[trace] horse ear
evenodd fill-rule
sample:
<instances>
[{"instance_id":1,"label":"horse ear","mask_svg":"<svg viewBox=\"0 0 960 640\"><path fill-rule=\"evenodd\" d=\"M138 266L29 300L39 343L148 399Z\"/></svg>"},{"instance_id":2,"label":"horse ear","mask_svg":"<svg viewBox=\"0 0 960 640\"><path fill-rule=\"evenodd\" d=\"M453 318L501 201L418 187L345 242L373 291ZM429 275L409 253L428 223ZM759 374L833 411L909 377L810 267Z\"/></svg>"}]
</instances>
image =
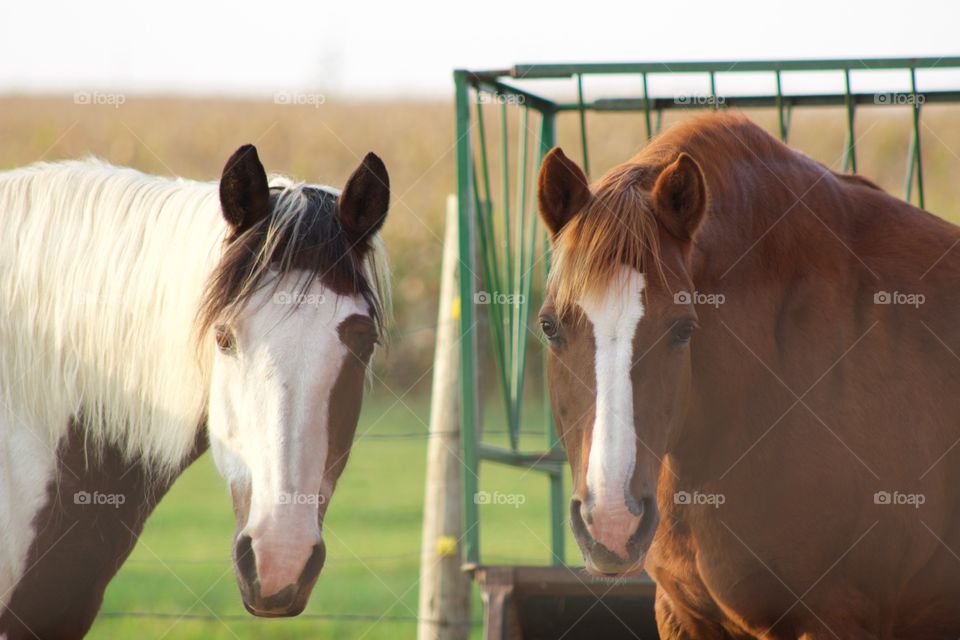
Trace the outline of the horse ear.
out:
<instances>
[{"instance_id":1,"label":"horse ear","mask_svg":"<svg viewBox=\"0 0 960 640\"><path fill-rule=\"evenodd\" d=\"M354 247L361 251L368 249L368 239L380 229L385 221L389 205L390 195L389 176L383 161L375 153L368 153L359 166L349 178L339 198L338 215L341 226L350 238Z\"/></svg>"},{"instance_id":2,"label":"horse ear","mask_svg":"<svg viewBox=\"0 0 960 640\"><path fill-rule=\"evenodd\" d=\"M561 148L555 147L545 157L539 172L538 183L538 200L540 215L553 237L585 206L590 197L590 191L586 177L581 169L563 153Z\"/></svg>"},{"instance_id":3,"label":"horse ear","mask_svg":"<svg viewBox=\"0 0 960 640\"><path fill-rule=\"evenodd\" d=\"M661 221L670 233L682 240L691 240L705 215L707 204L707 193L705 179L699 163L686 153L681 152L674 162L667 166L658 177L652 191L652 196Z\"/></svg>"},{"instance_id":4,"label":"horse ear","mask_svg":"<svg viewBox=\"0 0 960 640\"><path fill-rule=\"evenodd\" d=\"M228 160L223 170L219 188L220 199L223 215L235 234L239 234L266 217L269 212L269 188L266 174L255 147L249 144L240 147Z\"/></svg>"}]
</instances>

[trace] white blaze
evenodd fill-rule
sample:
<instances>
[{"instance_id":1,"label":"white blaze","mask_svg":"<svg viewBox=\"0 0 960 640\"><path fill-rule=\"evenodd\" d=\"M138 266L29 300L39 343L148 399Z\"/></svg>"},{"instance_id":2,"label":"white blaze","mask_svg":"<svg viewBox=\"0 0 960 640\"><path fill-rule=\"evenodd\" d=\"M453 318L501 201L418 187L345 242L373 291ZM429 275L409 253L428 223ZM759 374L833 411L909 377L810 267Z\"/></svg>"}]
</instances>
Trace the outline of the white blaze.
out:
<instances>
[{"instance_id":1,"label":"white blaze","mask_svg":"<svg viewBox=\"0 0 960 640\"><path fill-rule=\"evenodd\" d=\"M632 527L637 523L636 515L629 512L626 501L636 458L636 442L631 375L633 359L633 341L637 326L644 314L642 295L645 284L643 273L623 265L619 274L607 289L584 297L579 303L593 326L595 345L596 407L587 472L587 486L592 502L595 523L591 529L598 541L605 543L604 537L618 542L607 547L620 547L633 531L613 531L622 527Z\"/></svg>"},{"instance_id":2,"label":"white blaze","mask_svg":"<svg viewBox=\"0 0 960 640\"><path fill-rule=\"evenodd\" d=\"M298 284L304 276L294 273L274 291L268 286L253 297L234 325L239 349L239 356L219 356L215 365L210 406L210 426L213 454L222 474L236 486L251 486L249 516L242 533L251 536L263 596L268 596L296 580L320 537L318 518L319 503L329 500L333 482L325 476L329 437L328 417L332 390L348 354L336 328L351 315L369 315L367 304L360 295L340 296L314 282L305 292Z\"/></svg>"}]
</instances>

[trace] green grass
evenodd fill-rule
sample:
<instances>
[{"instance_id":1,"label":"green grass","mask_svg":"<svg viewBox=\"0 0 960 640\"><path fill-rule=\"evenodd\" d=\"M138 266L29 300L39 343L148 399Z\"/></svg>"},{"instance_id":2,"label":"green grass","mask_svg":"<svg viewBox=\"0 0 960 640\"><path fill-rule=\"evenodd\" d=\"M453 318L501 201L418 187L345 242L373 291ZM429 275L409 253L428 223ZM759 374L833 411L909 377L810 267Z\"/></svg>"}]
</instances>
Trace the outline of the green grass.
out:
<instances>
[{"instance_id":1,"label":"green grass","mask_svg":"<svg viewBox=\"0 0 960 640\"><path fill-rule=\"evenodd\" d=\"M207 454L182 476L148 522L140 542L107 591L100 617L91 631L91 638L293 638L314 637L348 639L408 638L415 637L419 562L426 439L389 437L412 432L426 433L429 409L427 400L398 402L386 389L376 388L365 403L350 461L332 501L323 533L328 547L327 563L302 618L267 621L250 616L243 608L230 564L231 536L235 525L228 492ZM546 481L543 476L488 463L482 468L481 489L524 495L522 506L490 505L481 507L483 560L488 563L500 562L546 564L550 561ZM546 437L541 433L529 436L524 444L529 448L541 447ZM542 414L538 407L531 407L530 424L542 425ZM480 621L479 596L474 594L473 620ZM568 560L578 558L569 540ZM473 636L481 635L477 624Z\"/></svg>"}]
</instances>

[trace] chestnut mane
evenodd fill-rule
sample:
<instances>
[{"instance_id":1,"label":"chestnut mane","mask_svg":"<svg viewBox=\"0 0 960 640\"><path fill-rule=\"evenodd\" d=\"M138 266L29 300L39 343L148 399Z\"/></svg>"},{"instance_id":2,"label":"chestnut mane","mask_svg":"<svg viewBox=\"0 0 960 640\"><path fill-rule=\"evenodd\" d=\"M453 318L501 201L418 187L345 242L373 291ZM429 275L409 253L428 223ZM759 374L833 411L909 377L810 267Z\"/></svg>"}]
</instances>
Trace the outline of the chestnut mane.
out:
<instances>
[{"instance_id":1,"label":"chestnut mane","mask_svg":"<svg viewBox=\"0 0 960 640\"><path fill-rule=\"evenodd\" d=\"M642 272L654 272L662 277L658 225L648 193L657 174L650 166L631 161L616 167L606 174L592 190L593 195L585 208L560 231L554 242L555 260L549 275L548 287L554 297L556 309L562 315L572 310L577 300L590 291L603 286L613 280L622 265L628 265Z\"/></svg>"}]
</instances>

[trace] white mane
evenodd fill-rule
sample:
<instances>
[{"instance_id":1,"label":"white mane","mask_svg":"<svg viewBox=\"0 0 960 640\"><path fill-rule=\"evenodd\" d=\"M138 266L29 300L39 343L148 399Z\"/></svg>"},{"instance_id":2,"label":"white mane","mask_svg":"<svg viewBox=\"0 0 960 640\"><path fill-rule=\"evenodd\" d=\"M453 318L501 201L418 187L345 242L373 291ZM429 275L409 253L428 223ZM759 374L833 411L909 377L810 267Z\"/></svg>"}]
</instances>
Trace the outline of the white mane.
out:
<instances>
[{"instance_id":1,"label":"white mane","mask_svg":"<svg viewBox=\"0 0 960 640\"><path fill-rule=\"evenodd\" d=\"M226 226L221 214L217 184L155 177L92 160L40 164L0 174L0 418L0 422L31 430L54 450L74 416L82 416L85 435L94 450L106 443L117 445L131 459L142 458L163 473L176 470L193 447L206 410L213 340L204 339L198 352L195 332L198 309L208 278L220 258ZM366 264L375 295L386 305L390 297L378 241ZM294 191L303 186L275 176L270 183Z\"/></svg>"},{"instance_id":2,"label":"white mane","mask_svg":"<svg viewBox=\"0 0 960 640\"><path fill-rule=\"evenodd\" d=\"M192 334L197 307L207 276L217 261L226 227L221 215L216 184L153 177L93 160L36 165L0 175L0 365L0 409L55 447L66 432L72 416L82 416L88 440L97 445L116 443L131 458L142 457L167 471L177 467L192 448L205 412L211 351L198 354Z\"/></svg>"}]
</instances>

